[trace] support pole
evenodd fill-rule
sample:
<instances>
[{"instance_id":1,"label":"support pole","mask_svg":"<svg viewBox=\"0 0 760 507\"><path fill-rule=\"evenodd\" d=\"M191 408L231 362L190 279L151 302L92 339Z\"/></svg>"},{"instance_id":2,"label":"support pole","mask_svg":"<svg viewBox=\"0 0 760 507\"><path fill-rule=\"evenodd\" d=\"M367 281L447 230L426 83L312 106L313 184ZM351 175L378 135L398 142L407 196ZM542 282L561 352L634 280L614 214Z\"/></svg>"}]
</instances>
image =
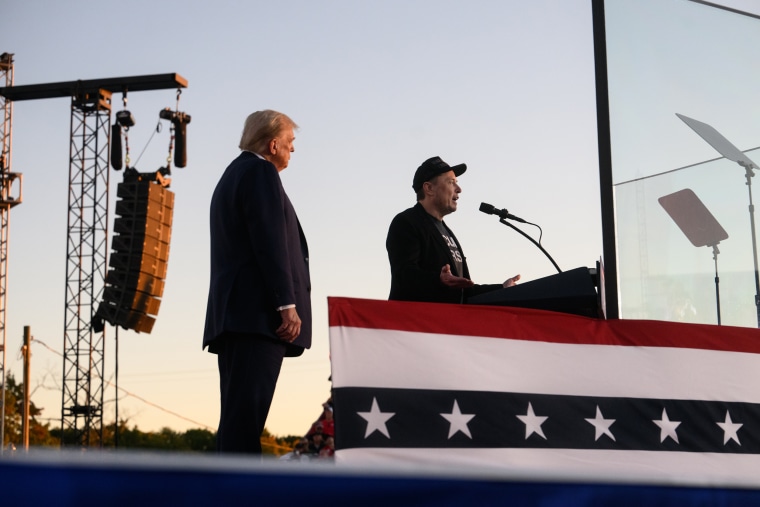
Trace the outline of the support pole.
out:
<instances>
[{"instance_id":1,"label":"support pole","mask_svg":"<svg viewBox=\"0 0 760 507\"><path fill-rule=\"evenodd\" d=\"M719 289L718 261L717 263L719 251L716 245L712 245L715 270L715 287L716 295L717 317L717 324L721 326L720 294Z\"/></svg>"},{"instance_id":2,"label":"support pole","mask_svg":"<svg viewBox=\"0 0 760 507\"><path fill-rule=\"evenodd\" d=\"M118 449L119 447L119 392L118 388L119 368L119 329L117 325L115 328L115 417L114 440L114 447Z\"/></svg>"},{"instance_id":3,"label":"support pole","mask_svg":"<svg viewBox=\"0 0 760 507\"><path fill-rule=\"evenodd\" d=\"M754 277L756 292L754 300L756 310L758 327L760 327L760 273L758 267L758 261L757 244L755 224L754 213L754 206L752 196L752 192L751 179L754 175L751 165L742 163L739 163L746 169L746 184L748 188L749 202L749 210L751 231L752 249L754 268Z\"/></svg>"},{"instance_id":4,"label":"support pole","mask_svg":"<svg viewBox=\"0 0 760 507\"><path fill-rule=\"evenodd\" d=\"M23 357L24 378L23 383L23 402L22 425L22 443L25 451L28 451L29 447L30 413L30 398L31 394L30 385L30 373L31 341L30 326L24 326L24 344L22 349Z\"/></svg>"}]
</instances>

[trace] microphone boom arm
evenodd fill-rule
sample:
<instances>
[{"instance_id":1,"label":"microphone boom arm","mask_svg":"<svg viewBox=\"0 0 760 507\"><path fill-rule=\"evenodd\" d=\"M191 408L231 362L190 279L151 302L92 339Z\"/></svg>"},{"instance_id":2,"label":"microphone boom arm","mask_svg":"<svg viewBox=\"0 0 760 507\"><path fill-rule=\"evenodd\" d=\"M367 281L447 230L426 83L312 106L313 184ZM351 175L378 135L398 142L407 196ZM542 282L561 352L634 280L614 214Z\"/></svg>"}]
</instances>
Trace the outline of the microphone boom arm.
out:
<instances>
[{"instance_id":1,"label":"microphone boom arm","mask_svg":"<svg viewBox=\"0 0 760 507\"><path fill-rule=\"evenodd\" d=\"M556 269L557 269L558 273L562 273L562 271L554 260L548 252L536 241L530 236L520 229L511 223L507 222L505 218L501 218L500 221L503 224L513 229L529 240L542 251L545 255L551 262Z\"/></svg>"}]
</instances>

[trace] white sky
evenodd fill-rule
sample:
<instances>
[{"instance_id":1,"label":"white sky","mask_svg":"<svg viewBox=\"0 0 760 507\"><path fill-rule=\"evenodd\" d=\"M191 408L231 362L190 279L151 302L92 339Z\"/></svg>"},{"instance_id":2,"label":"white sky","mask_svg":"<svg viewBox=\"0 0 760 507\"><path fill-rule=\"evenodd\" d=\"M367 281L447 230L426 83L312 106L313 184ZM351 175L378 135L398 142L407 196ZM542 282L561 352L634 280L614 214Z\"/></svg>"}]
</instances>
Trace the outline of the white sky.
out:
<instances>
[{"instance_id":1,"label":"white sky","mask_svg":"<svg viewBox=\"0 0 760 507\"><path fill-rule=\"evenodd\" d=\"M563 270L594 264L602 254L599 201L591 0L395 0L370 2L334 1L137 1L123 2L7 0L0 16L0 52L15 53L15 85L177 72L190 81L180 100L180 109L190 114L187 168L172 171L176 201L168 276L158 319L151 335L119 331L119 386L184 418L177 417L132 397L120 397L120 416L145 431L169 427L178 431L201 426L216 429L218 414L218 384L215 356L200 350L208 282L208 203L218 177L235 155L244 118L255 110L270 108L287 112L300 126L290 167L281 175L310 242L315 346L302 357L285 361L267 428L276 435L305 434L330 392L327 296L386 299L390 278L384 240L392 216L415 203L411 183L415 168L428 157L438 155L451 164L467 162L458 211L446 220L461 241L475 282L495 283L520 272L524 281L554 274L554 267L533 244L478 210L481 201L494 204L543 227L543 245ZM11 211L8 288L6 369L20 378L23 326L30 325L34 338L60 354L63 340L70 104L68 98L14 103L12 168L23 175L23 203ZM174 90L129 93L128 107L138 122L130 131L131 163L146 173L164 165L169 141L168 125L150 140L160 109L175 106ZM33 400L56 427L60 422L62 358L39 344L32 347ZM106 371L110 381L114 370L114 331L108 328ZM104 422L112 423L114 390L107 387ZM724 4L760 13L756 0L735 0ZM122 109L120 94L113 95L113 110ZM122 174L112 172L112 195ZM537 239L535 227L523 228Z\"/></svg>"}]
</instances>

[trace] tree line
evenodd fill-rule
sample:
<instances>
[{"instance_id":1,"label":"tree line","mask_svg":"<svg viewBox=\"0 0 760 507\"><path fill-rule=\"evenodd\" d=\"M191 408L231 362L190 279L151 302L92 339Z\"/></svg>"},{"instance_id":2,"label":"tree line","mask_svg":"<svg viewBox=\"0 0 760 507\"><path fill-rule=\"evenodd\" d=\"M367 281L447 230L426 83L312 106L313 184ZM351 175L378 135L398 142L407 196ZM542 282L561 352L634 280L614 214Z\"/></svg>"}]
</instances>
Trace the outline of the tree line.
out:
<instances>
[{"instance_id":1,"label":"tree line","mask_svg":"<svg viewBox=\"0 0 760 507\"><path fill-rule=\"evenodd\" d=\"M118 424L118 448L189 452L215 452L216 433L205 429L190 429L184 432L179 432L166 427L156 432L143 432L135 425L130 426L127 420L120 420ZM22 435L23 401L24 384L16 380L12 373L8 372L6 376L5 398L3 406L4 428L3 446L6 450L14 448L18 450L23 448ZM29 447L60 447L62 434L61 428L51 428L50 423L39 422L43 411L30 400ZM293 435L282 437L272 436L266 428L261 438L263 453L279 456L291 451L302 437ZM115 423L103 425L102 440L97 431L92 430L90 437L91 447L117 448L117 429Z\"/></svg>"}]
</instances>

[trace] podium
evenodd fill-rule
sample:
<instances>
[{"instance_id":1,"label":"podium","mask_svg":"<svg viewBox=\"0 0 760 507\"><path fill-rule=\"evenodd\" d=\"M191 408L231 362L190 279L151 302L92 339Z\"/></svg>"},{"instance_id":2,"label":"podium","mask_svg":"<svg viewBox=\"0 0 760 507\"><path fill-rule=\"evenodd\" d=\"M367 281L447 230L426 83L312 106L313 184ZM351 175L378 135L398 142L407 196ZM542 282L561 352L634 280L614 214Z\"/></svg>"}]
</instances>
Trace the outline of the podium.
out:
<instances>
[{"instance_id":1,"label":"podium","mask_svg":"<svg viewBox=\"0 0 760 507\"><path fill-rule=\"evenodd\" d=\"M596 318L603 318L599 297L596 287L600 285L597 271L584 267L579 267L574 269L516 285L512 287L497 290L475 296L468 299L467 304L507 306L547 310Z\"/></svg>"}]
</instances>

